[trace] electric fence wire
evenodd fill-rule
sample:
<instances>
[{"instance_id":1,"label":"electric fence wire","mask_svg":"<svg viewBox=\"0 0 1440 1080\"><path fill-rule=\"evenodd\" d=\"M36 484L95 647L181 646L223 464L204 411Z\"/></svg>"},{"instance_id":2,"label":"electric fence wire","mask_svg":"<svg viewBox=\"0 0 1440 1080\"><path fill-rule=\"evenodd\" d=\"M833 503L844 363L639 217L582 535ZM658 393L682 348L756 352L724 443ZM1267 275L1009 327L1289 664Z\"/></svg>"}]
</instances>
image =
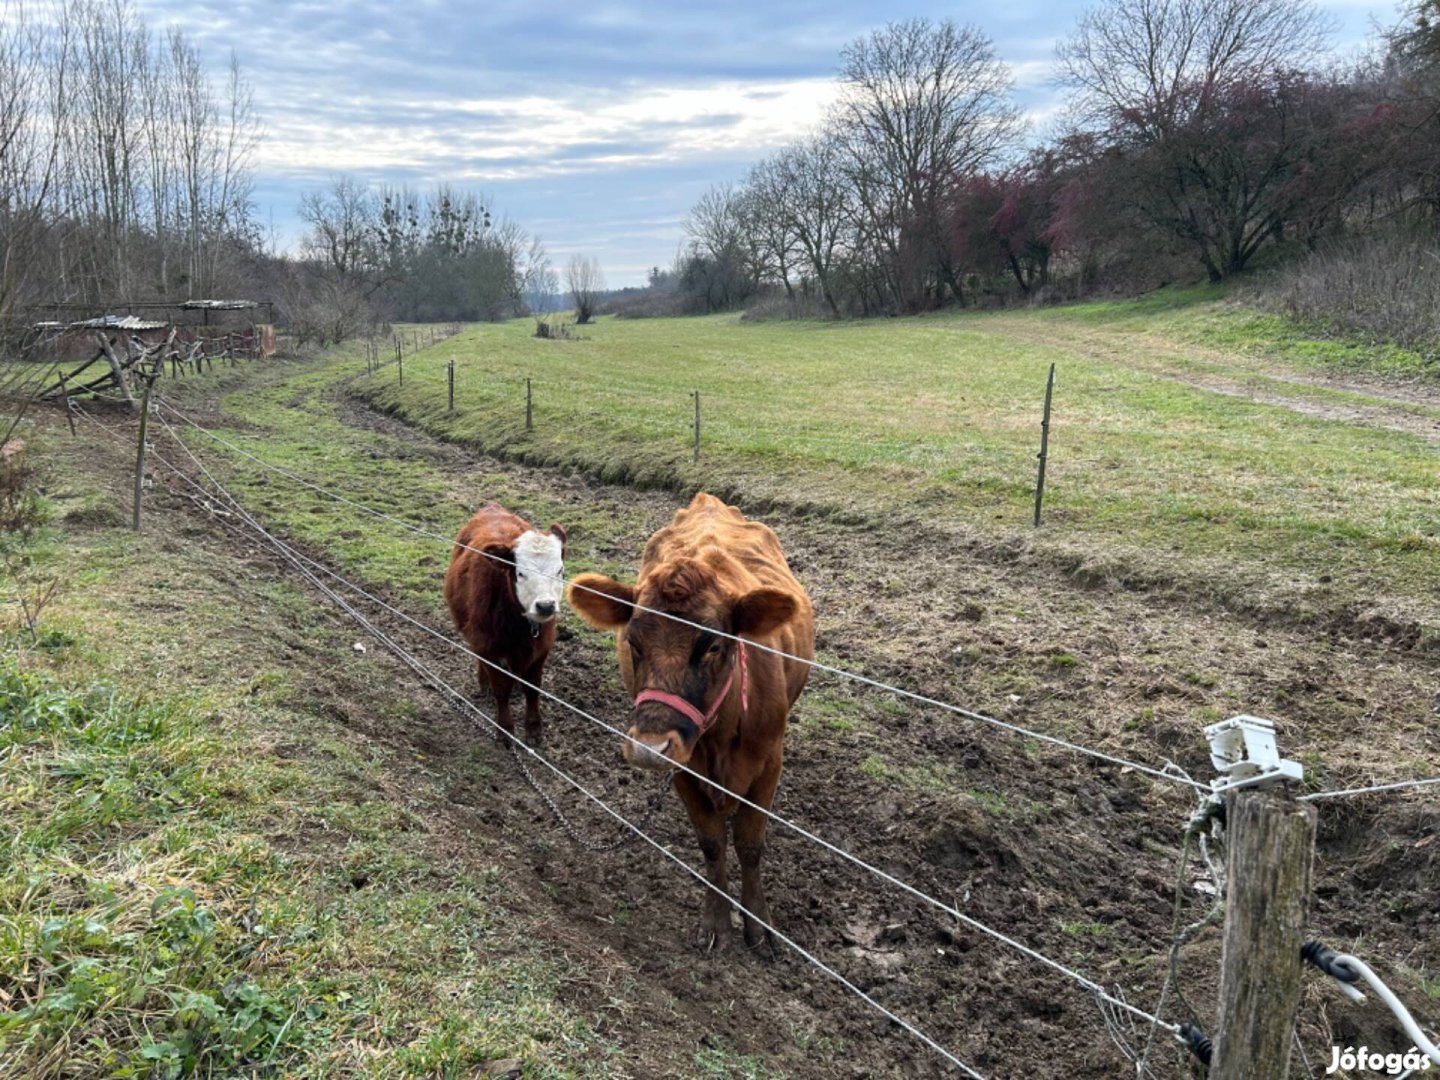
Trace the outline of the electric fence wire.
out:
<instances>
[{"instance_id":1,"label":"electric fence wire","mask_svg":"<svg viewBox=\"0 0 1440 1080\"><path fill-rule=\"evenodd\" d=\"M305 576L322 593L356 621L436 691L450 698L461 710L479 717L510 742L517 753L523 752L596 805L617 822L714 893L832 979L974 1080L986 1080L982 1075L913 1024L888 1009L848 979L724 891L578 781L473 704L356 609L307 568L297 552L264 528L201 466L217 490L234 509L238 517ZM157 454L155 459L203 493L205 489L168 460Z\"/></svg>"},{"instance_id":2,"label":"electric fence wire","mask_svg":"<svg viewBox=\"0 0 1440 1080\"><path fill-rule=\"evenodd\" d=\"M1131 770L1208 793L1209 786L1181 776L1167 766L1158 768L1091 748L1031 729L810 658L805 658L656 609L593 589L564 576L541 575L579 590L601 596L643 613L650 614L733 641L744 641L745 646L789 660L935 708ZM162 398L157 403L186 424L217 443L255 462L260 466L322 495L414 533L444 542L448 546L472 551L501 564L514 566L514 562L496 554L456 542L454 538L411 523L357 501L265 460L199 424Z\"/></svg>"},{"instance_id":3,"label":"electric fence wire","mask_svg":"<svg viewBox=\"0 0 1440 1080\"><path fill-rule=\"evenodd\" d=\"M977 920L813 833L796 823L748 799L684 765L676 764L675 768L769 818L782 826L969 927L1070 978L1095 997L1103 1012L1107 1006L1143 1019L1179 1037L1179 1027L1130 1004L1121 997L1113 996L1099 983ZM442 634L339 574L322 563L292 549L295 557L352 591L450 647L494 668L496 664L472 650L466 645ZM644 746L627 733L543 688L507 671L514 681L588 721L639 747ZM177 443L219 490L226 490L162 417L162 423ZM232 494L226 491L226 496L239 513L246 513Z\"/></svg>"}]
</instances>

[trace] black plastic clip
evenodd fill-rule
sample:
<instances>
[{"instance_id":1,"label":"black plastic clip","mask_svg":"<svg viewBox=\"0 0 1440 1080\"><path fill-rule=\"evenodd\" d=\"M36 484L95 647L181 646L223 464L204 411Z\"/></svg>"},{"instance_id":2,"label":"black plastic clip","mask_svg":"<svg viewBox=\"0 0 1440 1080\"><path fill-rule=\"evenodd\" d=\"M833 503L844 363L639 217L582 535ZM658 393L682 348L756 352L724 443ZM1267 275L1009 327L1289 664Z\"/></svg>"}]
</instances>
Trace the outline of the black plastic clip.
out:
<instances>
[{"instance_id":1,"label":"black plastic clip","mask_svg":"<svg viewBox=\"0 0 1440 1080\"><path fill-rule=\"evenodd\" d=\"M1211 1063L1213 1051L1212 1041L1204 1035L1202 1031L1194 1025L1187 1023L1181 1025L1178 1030L1178 1034L1195 1058L1208 1067Z\"/></svg>"},{"instance_id":2,"label":"black plastic clip","mask_svg":"<svg viewBox=\"0 0 1440 1080\"><path fill-rule=\"evenodd\" d=\"M1339 954L1316 939L1304 944L1301 949L1302 958L1326 974L1345 984L1352 984L1360 980L1359 973L1339 962Z\"/></svg>"}]
</instances>

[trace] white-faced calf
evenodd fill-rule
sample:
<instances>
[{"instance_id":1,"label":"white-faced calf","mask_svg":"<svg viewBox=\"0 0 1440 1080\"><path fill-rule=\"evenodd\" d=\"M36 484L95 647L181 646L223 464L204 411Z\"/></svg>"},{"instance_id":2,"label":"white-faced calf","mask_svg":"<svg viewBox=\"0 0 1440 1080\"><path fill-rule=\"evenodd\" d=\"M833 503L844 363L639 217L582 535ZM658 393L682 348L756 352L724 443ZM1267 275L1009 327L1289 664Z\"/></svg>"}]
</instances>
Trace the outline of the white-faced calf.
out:
<instances>
[{"instance_id":1,"label":"white-faced calf","mask_svg":"<svg viewBox=\"0 0 1440 1080\"><path fill-rule=\"evenodd\" d=\"M509 703L515 683L512 674L532 685L524 688L526 736L538 742L542 733L538 690L546 660L556 639L556 621L562 597L565 529L553 523L544 534L535 530L527 521L493 502L476 513L460 531L444 583L444 595L456 627L482 661L477 662L477 678L492 689L496 703L496 721L508 732L515 730Z\"/></svg>"}]
</instances>

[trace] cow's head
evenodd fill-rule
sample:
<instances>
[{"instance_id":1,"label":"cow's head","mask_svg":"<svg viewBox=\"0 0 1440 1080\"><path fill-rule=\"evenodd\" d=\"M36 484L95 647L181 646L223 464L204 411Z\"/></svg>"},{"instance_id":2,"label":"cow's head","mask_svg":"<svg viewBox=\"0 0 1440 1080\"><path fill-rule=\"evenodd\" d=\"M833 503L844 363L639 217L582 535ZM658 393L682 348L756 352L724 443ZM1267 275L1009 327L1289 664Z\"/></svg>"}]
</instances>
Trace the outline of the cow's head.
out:
<instances>
[{"instance_id":1,"label":"cow's head","mask_svg":"<svg viewBox=\"0 0 1440 1080\"><path fill-rule=\"evenodd\" d=\"M513 562L513 568L516 598L526 618L538 625L556 618L563 590L563 558L566 535L564 528L558 524L552 524L547 532L527 531L518 538L513 547L497 555L504 561Z\"/></svg>"},{"instance_id":2,"label":"cow's head","mask_svg":"<svg viewBox=\"0 0 1440 1080\"><path fill-rule=\"evenodd\" d=\"M713 568L694 559L680 559L646 569L638 588L601 575L585 574L576 578L568 591L570 603L591 625L616 632L620 665L635 696L648 689L679 697L703 715L718 707L736 659L737 643L721 633L756 639L769 635L797 614L797 602L789 593L764 586L738 595L726 594ZM630 764L648 768L665 768L688 762L702 733L695 721L660 701L649 700L633 708L624 755Z\"/></svg>"}]
</instances>

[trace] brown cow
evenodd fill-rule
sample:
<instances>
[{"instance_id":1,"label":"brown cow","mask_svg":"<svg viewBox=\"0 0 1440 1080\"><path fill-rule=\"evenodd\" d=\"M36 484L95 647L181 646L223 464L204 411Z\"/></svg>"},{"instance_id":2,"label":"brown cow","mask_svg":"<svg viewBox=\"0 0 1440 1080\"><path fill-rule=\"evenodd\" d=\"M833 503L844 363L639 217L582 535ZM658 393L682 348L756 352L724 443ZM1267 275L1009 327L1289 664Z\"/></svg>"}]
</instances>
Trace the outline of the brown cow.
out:
<instances>
[{"instance_id":1,"label":"brown cow","mask_svg":"<svg viewBox=\"0 0 1440 1080\"><path fill-rule=\"evenodd\" d=\"M626 740L622 752L631 765L664 769L680 764L768 810L781 777L784 733L789 712L807 681L810 665L745 646L715 632L736 635L808 660L813 656L813 611L806 593L790 571L775 532L703 492L646 542L638 582L634 587L597 574L579 575L569 589L570 604L592 625L615 631L621 677L635 701L628 735L648 749ZM741 904L759 919L771 922L759 875L768 818L678 769L673 782L695 826L710 882L723 891L726 887L726 819L734 815L734 843L742 870ZM708 890L699 936L703 947L723 943L730 929L730 905L721 895ZM771 936L755 920L745 917L745 940L752 948ZM654 611L680 617L705 629L674 621Z\"/></svg>"},{"instance_id":2,"label":"brown cow","mask_svg":"<svg viewBox=\"0 0 1440 1080\"><path fill-rule=\"evenodd\" d=\"M456 627L475 653L506 671L477 660L477 677L490 685L496 699L497 721L506 732L514 732L509 700L515 684L510 672L533 685L524 688L526 736L538 742L542 732L538 690L546 660L555 642L557 616L562 587L565 529L554 523L545 534L537 532L528 522L493 502L476 513L460 531L444 584L444 595Z\"/></svg>"}]
</instances>

